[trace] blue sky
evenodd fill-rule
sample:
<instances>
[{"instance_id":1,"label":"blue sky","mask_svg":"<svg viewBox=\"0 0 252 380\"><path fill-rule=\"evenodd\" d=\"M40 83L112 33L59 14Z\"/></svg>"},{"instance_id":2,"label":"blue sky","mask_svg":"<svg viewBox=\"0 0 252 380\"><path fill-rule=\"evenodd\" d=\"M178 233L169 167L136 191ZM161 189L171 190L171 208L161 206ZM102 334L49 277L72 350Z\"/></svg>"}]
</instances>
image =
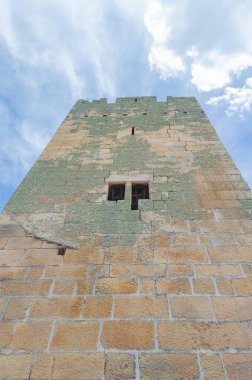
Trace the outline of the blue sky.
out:
<instances>
[{"instance_id":1,"label":"blue sky","mask_svg":"<svg viewBox=\"0 0 252 380\"><path fill-rule=\"evenodd\" d=\"M0 130L1 134L0 157L0 210L4 206L52 136L76 100L80 98L93 99L107 97L109 101L114 101L116 97L127 96L156 95L159 100L165 100L167 96L196 96L247 182L252 186L252 27L252 0L178 0L14 0L0 0Z\"/></svg>"}]
</instances>

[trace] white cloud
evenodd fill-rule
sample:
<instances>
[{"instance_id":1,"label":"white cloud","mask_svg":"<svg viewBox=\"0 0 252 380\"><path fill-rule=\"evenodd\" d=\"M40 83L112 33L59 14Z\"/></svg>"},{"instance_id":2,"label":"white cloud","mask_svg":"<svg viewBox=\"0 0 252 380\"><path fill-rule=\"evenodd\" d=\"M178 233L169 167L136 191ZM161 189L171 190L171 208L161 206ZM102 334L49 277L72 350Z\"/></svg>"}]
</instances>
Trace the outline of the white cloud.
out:
<instances>
[{"instance_id":1,"label":"white cloud","mask_svg":"<svg viewBox=\"0 0 252 380\"><path fill-rule=\"evenodd\" d=\"M209 91L223 88L232 82L233 78L239 76L242 72L244 70L252 65L252 54L244 53L240 53L224 54L217 51L212 51L202 56L194 47L194 50L189 51L189 55L194 58L191 70L192 76L191 82L197 87L198 91L203 91L207 92Z\"/></svg>"},{"instance_id":2,"label":"white cloud","mask_svg":"<svg viewBox=\"0 0 252 380\"><path fill-rule=\"evenodd\" d=\"M108 43L108 35L106 21L106 6L103 1L93 0L91 5L89 1L73 0L69 2L68 0L35 2L31 0L25 0L15 3L9 0L2 0L0 6L0 38L14 59L18 60L34 68L42 68L63 76L68 83L72 100L85 95L85 81L82 74L84 65L91 65L96 74L97 84L101 92L105 92L110 96L115 96L114 80L115 68L112 61L103 59L107 51L112 51L112 45ZM23 12L24 8L30 11Z\"/></svg>"},{"instance_id":3,"label":"white cloud","mask_svg":"<svg viewBox=\"0 0 252 380\"><path fill-rule=\"evenodd\" d=\"M149 51L148 59L151 69L157 71L162 79L166 80L170 77L175 77L186 70L181 57L169 46L172 38L172 31L171 20L174 16L174 7L170 5L164 5L157 1L151 1L150 5L145 13L144 20L147 30L151 35L153 40Z\"/></svg>"},{"instance_id":4,"label":"white cloud","mask_svg":"<svg viewBox=\"0 0 252 380\"><path fill-rule=\"evenodd\" d=\"M172 50L168 49L161 45L156 45L154 44L151 48L149 55L149 61L150 65L156 69L160 74L160 78L165 80L170 77L177 76L178 72L183 72L185 69L182 61L180 57Z\"/></svg>"},{"instance_id":5,"label":"white cloud","mask_svg":"<svg viewBox=\"0 0 252 380\"><path fill-rule=\"evenodd\" d=\"M233 115L237 112L242 118L246 111L250 110L252 106L252 76L246 80L245 86L239 88L229 87L226 88L223 95L219 96L213 97L206 103L212 105L217 105L220 103L226 103L228 106L226 112L229 116Z\"/></svg>"},{"instance_id":6,"label":"white cloud","mask_svg":"<svg viewBox=\"0 0 252 380\"><path fill-rule=\"evenodd\" d=\"M154 44L164 44L169 42L170 37L172 29L169 24L169 20L172 16L173 10L171 7L166 7L165 12L162 4L157 1L152 1L149 6L145 14L144 19L145 24L148 31L152 36Z\"/></svg>"}]
</instances>

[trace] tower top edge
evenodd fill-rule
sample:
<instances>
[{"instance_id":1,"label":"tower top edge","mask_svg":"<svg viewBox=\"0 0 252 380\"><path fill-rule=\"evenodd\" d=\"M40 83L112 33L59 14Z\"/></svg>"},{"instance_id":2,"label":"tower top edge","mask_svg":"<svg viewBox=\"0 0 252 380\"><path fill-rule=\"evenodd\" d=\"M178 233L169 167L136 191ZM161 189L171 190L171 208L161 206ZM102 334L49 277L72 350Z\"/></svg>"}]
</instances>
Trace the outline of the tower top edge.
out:
<instances>
[{"instance_id":1,"label":"tower top edge","mask_svg":"<svg viewBox=\"0 0 252 380\"><path fill-rule=\"evenodd\" d=\"M108 98L92 99L89 98L85 99L78 99L75 104L85 103L91 105L104 105L109 104L113 105L113 104L117 105L124 104L133 104L138 102L141 103L161 103L159 104L165 103L169 103L183 101L196 101L197 103L197 99L193 96L183 97L179 97L167 96L165 101L158 101L156 96L133 96L131 97L117 97L114 102L110 102L106 99Z\"/></svg>"}]
</instances>

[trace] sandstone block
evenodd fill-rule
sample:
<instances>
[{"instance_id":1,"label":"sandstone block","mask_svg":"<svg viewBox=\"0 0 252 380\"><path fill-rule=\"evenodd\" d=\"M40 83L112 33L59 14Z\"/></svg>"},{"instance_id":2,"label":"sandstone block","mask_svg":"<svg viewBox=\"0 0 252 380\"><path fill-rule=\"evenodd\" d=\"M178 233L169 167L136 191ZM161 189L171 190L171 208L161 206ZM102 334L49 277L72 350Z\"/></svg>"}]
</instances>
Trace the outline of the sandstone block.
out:
<instances>
[{"instance_id":1,"label":"sandstone block","mask_svg":"<svg viewBox=\"0 0 252 380\"><path fill-rule=\"evenodd\" d=\"M157 263L168 263L173 264L192 263L207 262L207 259L206 254L204 248L199 247L191 248L187 248L175 247L173 248L157 248L154 253L155 258Z\"/></svg>"},{"instance_id":2,"label":"sandstone block","mask_svg":"<svg viewBox=\"0 0 252 380\"><path fill-rule=\"evenodd\" d=\"M51 284L51 280L33 280L31 281L7 281L3 282L0 288L0 294L5 295L37 295L35 296L42 295L47 295L49 292Z\"/></svg>"},{"instance_id":3,"label":"sandstone block","mask_svg":"<svg viewBox=\"0 0 252 380\"><path fill-rule=\"evenodd\" d=\"M11 250L10 250L5 249L0 251L0 266L6 266L8 267L17 266L21 261L25 251L23 249Z\"/></svg>"},{"instance_id":4,"label":"sandstone block","mask_svg":"<svg viewBox=\"0 0 252 380\"><path fill-rule=\"evenodd\" d=\"M48 322L19 322L16 326L14 334L9 345L10 349L15 350L41 350L46 348L48 343L49 333L50 335L51 324Z\"/></svg>"},{"instance_id":5,"label":"sandstone block","mask_svg":"<svg viewBox=\"0 0 252 380\"><path fill-rule=\"evenodd\" d=\"M252 277L252 264L246 264L244 265L243 266L243 270L246 276L248 277Z\"/></svg>"},{"instance_id":6,"label":"sandstone block","mask_svg":"<svg viewBox=\"0 0 252 380\"><path fill-rule=\"evenodd\" d=\"M84 318L108 318L111 316L112 308L112 297L102 296L96 296L94 297L86 298L84 301L83 309L82 314Z\"/></svg>"},{"instance_id":7,"label":"sandstone block","mask_svg":"<svg viewBox=\"0 0 252 380\"><path fill-rule=\"evenodd\" d=\"M195 319L212 319L213 317L211 311L211 306L207 297L201 296L190 296L186 297L180 296L182 297L175 297L170 300L171 308L173 317Z\"/></svg>"},{"instance_id":8,"label":"sandstone block","mask_svg":"<svg viewBox=\"0 0 252 380\"><path fill-rule=\"evenodd\" d=\"M237 277L242 275L241 272L239 265L215 265L209 264L211 265L197 265L195 266L196 276L199 277L206 277L210 276L217 277Z\"/></svg>"},{"instance_id":9,"label":"sandstone block","mask_svg":"<svg viewBox=\"0 0 252 380\"><path fill-rule=\"evenodd\" d=\"M31 306L30 315L31 318L48 318L57 317L74 318L78 318L80 314L83 302L83 299L79 298L55 298L49 299L39 299L34 301Z\"/></svg>"},{"instance_id":10,"label":"sandstone block","mask_svg":"<svg viewBox=\"0 0 252 380\"><path fill-rule=\"evenodd\" d=\"M12 335L14 331L15 324L13 323L5 322L1 322L0 325L0 349L4 349L7 348L12 337Z\"/></svg>"},{"instance_id":11,"label":"sandstone block","mask_svg":"<svg viewBox=\"0 0 252 380\"><path fill-rule=\"evenodd\" d=\"M31 370L32 358L32 354L28 354L12 355L0 355L0 369L1 367L0 378L2 380L24 380L29 378L30 368Z\"/></svg>"},{"instance_id":12,"label":"sandstone block","mask_svg":"<svg viewBox=\"0 0 252 380\"><path fill-rule=\"evenodd\" d=\"M53 293L56 295L65 295L63 294L69 295L73 294L74 289L75 285L75 282L72 280L56 280L54 284Z\"/></svg>"},{"instance_id":13,"label":"sandstone block","mask_svg":"<svg viewBox=\"0 0 252 380\"><path fill-rule=\"evenodd\" d=\"M8 249L21 249L36 248L40 248L42 245L42 240L33 238L34 237L10 237L5 248Z\"/></svg>"},{"instance_id":14,"label":"sandstone block","mask_svg":"<svg viewBox=\"0 0 252 380\"><path fill-rule=\"evenodd\" d=\"M203 378L206 380L225 380L225 375L222 364L221 359L219 355L211 355L206 354L201 356L201 362L205 377Z\"/></svg>"},{"instance_id":15,"label":"sandstone block","mask_svg":"<svg viewBox=\"0 0 252 380\"><path fill-rule=\"evenodd\" d=\"M116 298L114 302L115 302L115 318L122 318L139 317L143 318L160 317L166 317L168 316L166 300L162 297L155 298L153 297L136 297L132 298Z\"/></svg>"},{"instance_id":16,"label":"sandstone block","mask_svg":"<svg viewBox=\"0 0 252 380\"><path fill-rule=\"evenodd\" d=\"M75 250L67 249L65 254L64 261L65 264L103 264L104 260L104 252L102 249L86 248L85 249L79 250Z\"/></svg>"},{"instance_id":17,"label":"sandstone block","mask_svg":"<svg viewBox=\"0 0 252 380\"><path fill-rule=\"evenodd\" d=\"M5 306L8 300L7 298L0 298L0 315L3 313Z\"/></svg>"},{"instance_id":18,"label":"sandstone block","mask_svg":"<svg viewBox=\"0 0 252 380\"><path fill-rule=\"evenodd\" d=\"M196 355L190 354L175 354L165 353L157 354L142 354L140 357L140 366L141 380L175 380L180 379L195 380L199 378L199 370L197 364L197 360Z\"/></svg>"},{"instance_id":19,"label":"sandstone block","mask_svg":"<svg viewBox=\"0 0 252 380\"><path fill-rule=\"evenodd\" d=\"M239 234L241 235L237 235L237 239L240 244L243 245L250 245L251 247L252 243L252 234Z\"/></svg>"},{"instance_id":20,"label":"sandstone block","mask_svg":"<svg viewBox=\"0 0 252 380\"><path fill-rule=\"evenodd\" d=\"M104 357L102 353L89 354L83 353L60 353L56 355L55 362L53 369L52 380L92 380L101 380L103 376L104 372Z\"/></svg>"},{"instance_id":21,"label":"sandstone block","mask_svg":"<svg viewBox=\"0 0 252 380\"><path fill-rule=\"evenodd\" d=\"M105 348L126 349L147 349L153 347L153 338L154 330L153 323L149 322L129 321L107 321L103 323L102 343Z\"/></svg>"},{"instance_id":22,"label":"sandstone block","mask_svg":"<svg viewBox=\"0 0 252 380\"><path fill-rule=\"evenodd\" d=\"M88 349L92 350L96 349L98 340L98 332L99 326L98 322L75 321L77 322L56 323L53 339L51 345L52 350L78 350Z\"/></svg>"},{"instance_id":23,"label":"sandstone block","mask_svg":"<svg viewBox=\"0 0 252 380\"><path fill-rule=\"evenodd\" d=\"M249 278L234 279L232 280L232 284L234 288L235 292L238 296L252 296L252 277L247 277Z\"/></svg>"},{"instance_id":24,"label":"sandstone block","mask_svg":"<svg viewBox=\"0 0 252 380\"><path fill-rule=\"evenodd\" d=\"M252 320L252 297L233 297L223 296L221 297L212 297L212 303L215 315L216 315L217 319L224 320Z\"/></svg>"},{"instance_id":25,"label":"sandstone block","mask_svg":"<svg viewBox=\"0 0 252 380\"><path fill-rule=\"evenodd\" d=\"M27 275L27 279L32 278L40 278L42 277L45 270L45 268L43 267L31 267Z\"/></svg>"},{"instance_id":26,"label":"sandstone block","mask_svg":"<svg viewBox=\"0 0 252 380\"><path fill-rule=\"evenodd\" d=\"M88 273L87 267L81 266L49 266L46 268L45 277L46 277L69 278L67 277L73 278L86 277Z\"/></svg>"},{"instance_id":27,"label":"sandstone block","mask_svg":"<svg viewBox=\"0 0 252 380\"><path fill-rule=\"evenodd\" d=\"M0 270L0 280L13 279L23 279L26 273L26 269L25 268L13 267L1 267Z\"/></svg>"},{"instance_id":28,"label":"sandstone block","mask_svg":"<svg viewBox=\"0 0 252 380\"><path fill-rule=\"evenodd\" d=\"M209 247L208 250L210 258L213 263L252 263L252 261L251 248L247 247L221 246L223 247Z\"/></svg>"},{"instance_id":29,"label":"sandstone block","mask_svg":"<svg viewBox=\"0 0 252 380\"><path fill-rule=\"evenodd\" d=\"M160 264L140 265L142 264L134 265L126 265L128 264L120 265L113 265L113 263L110 267L110 275L111 277L124 276L124 277L129 276L129 277L134 276L144 277L151 276L164 276L166 271L166 267L164 264Z\"/></svg>"},{"instance_id":30,"label":"sandstone block","mask_svg":"<svg viewBox=\"0 0 252 380\"><path fill-rule=\"evenodd\" d=\"M177 293L191 293L189 280L185 279L176 279L172 280L168 279L162 279L157 279L156 283L157 289L158 294L172 293L176 294Z\"/></svg>"},{"instance_id":31,"label":"sandstone block","mask_svg":"<svg viewBox=\"0 0 252 380\"><path fill-rule=\"evenodd\" d=\"M138 260L138 252L136 248L128 247L109 247L107 251L105 257L105 263L109 264L114 263L136 263Z\"/></svg>"},{"instance_id":32,"label":"sandstone block","mask_svg":"<svg viewBox=\"0 0 252 380\"><path fill-rule=\"evenodd\" d=\"M93 280L85 279L87 280L83 280L77 281L77 294L82 294L80 295L89 294L93 294L94 282Z\"/></svg>"},{"instance_id":33,"label":"sandstone block","mask_svg":"<svg viewBox=\"0 0 252 380\"><path fill-rule=\"evenodd\" d=\"M194 292L198 294L214 294L215 292L214 286L212 280L210 279L194 279L193 282Z\"/></svg>"},{"instance_id":34,"label":"sandstone block","mask_svg":"<svg viewBox=\"0 0 252 380\"><path fill-rule=\"evenodd\" d=\"M179 277L192 276L194 273L192 265L187 264L189 265L177 264L179 265L168 265L168 272L169 276Z\"/></svg>"},{"instance_id":35,"label":"sandstone block","mask_svg":"<svg viewBox=\"0 0 252 380\"><path fill-rule=\"evenodd\" d=\"M29 298L25 298L19 297L17 298L11 298L9 302L6 310L4 314L4 319L6 320L10 320L21 319L25 318L25 315L30 303L30 299Z\"/></svg>"},{"instance_id":36,"label":"sandstone block","mask_svg":"<svg viewBox=\"0 0 252 380\"><path fill-rule=\"evenodd\" d=\"M107 380L126 380L135 378L135 359L133 355L127 354L122 354L118 353L114 354L110 353L106 355L105 378Z\"/></svg>"},{"instance_id":37,"label":"sandstone block","mask_svg":"<svg viewBox=\"0 0 252 380\"><path fill-rule=\"evenodd\" d=\"M151 293L151 294L155 293L155 280L149 279L141 279L140 282L140 292L145 294L146 293Z\"/></svg>"},{"instance_id":38,"label":"sandstone block","mask_svg":"<svg viewBox=\"0 0 252 380\"><path fill-rule=\"evenodd\" d=\"M250 354L225 354L224 357L224 363L227 373L228 379L231 380L247 380L251 378L252 368L252 355Z\"/></svg>"},{"instance_id":39,"label":"sandstone block","mask_svg":"<svg viewBox=\"0 0 252 380\"><path fill-rule=\"evenodd\" d=\"M3 249L6 245L8 241L8 238L0 238L0 249Z\"/></svg>"},{"instance_id":40,"label":"sandstone block","mask_svg":"<svg viewBox=\"0 0 252 380\"><path fill-rule=\"evenodd\" d=\"M126 294L135 293L137 289L137 284L136 280L130 279L107 278L106 278L101 278L96 281L96 292L102 294L100 293L109 294Z\"/></svg>"},{"instance_id":41,"label":"sandstone block","mask_svg":"<svg viewBox=\"0 0 252 380\"><path fill-rule=\"evenodd\" d=\"M54 363L53 355L48 353L37 353L34 358L34 361L30 377L31 380L46 379L46 380L51 378L50 377L52 372L53 363Z\"/></svg>"},{"instance_id":42,"label":"sandstone block","mask_svg":"<svg viewBox=\"0 0 252 380\"><path fill-rule=\"evenodd\" d=\"M58 249L27 249L24 255L23 262L22 260L23 265L58 265L62 263L63 261L63 257L59 255L58 254Z\"/></svg>"},{"instance_id":43,"label":"sandstone block","mask_svg":"<svg viewBox=\"0 0 252 380\"><path fill-rule=\"evenodd\" d=\"M225 350L226 347L232 347L232 349L252 349L252 336L249 327L247 323L242 323L226 322L222 323L216 322L206 322L186 321L180 320L182 321L162 321L158 322L158 338L161 349L178 350L192 350L196 349L205 350Z\"/></svg>"},{"instance_id":44,"label":"sandstone block","mask_svg":"<svg viewBox=\"0 0 252 380\"><path fill-rule=\"evenodd\" d=\"M231 280L221 279L216 279L216 284L218 289L221 294L226 295L232 295L233 293L233 289Z\"/></svg>"}]
</instances>

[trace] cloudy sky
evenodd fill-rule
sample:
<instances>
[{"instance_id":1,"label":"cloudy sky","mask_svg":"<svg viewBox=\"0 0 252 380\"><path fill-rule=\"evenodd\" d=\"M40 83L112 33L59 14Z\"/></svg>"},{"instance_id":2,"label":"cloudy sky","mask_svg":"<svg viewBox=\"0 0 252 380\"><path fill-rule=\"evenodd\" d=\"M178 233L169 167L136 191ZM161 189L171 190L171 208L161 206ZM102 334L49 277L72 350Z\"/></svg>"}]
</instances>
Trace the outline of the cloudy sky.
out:
<instances>
[{"instance_id":1,"label":"cloudy sky","mask_svg":"<svg viewBox=\"0 0 252 380\"><path fill-rule=\"evenodd\" d=\"M116 97L127 96L156 95L159 100L165 100L167 96L196 96L246 180L252 186L252 8L251 0L84 0L0 0L0 130L1 134L0 155L0 209L4 206L18 185L50 139L64 117L78 98L95 99L106 97L113 102Z\"/></svg>"}]
</instances>

